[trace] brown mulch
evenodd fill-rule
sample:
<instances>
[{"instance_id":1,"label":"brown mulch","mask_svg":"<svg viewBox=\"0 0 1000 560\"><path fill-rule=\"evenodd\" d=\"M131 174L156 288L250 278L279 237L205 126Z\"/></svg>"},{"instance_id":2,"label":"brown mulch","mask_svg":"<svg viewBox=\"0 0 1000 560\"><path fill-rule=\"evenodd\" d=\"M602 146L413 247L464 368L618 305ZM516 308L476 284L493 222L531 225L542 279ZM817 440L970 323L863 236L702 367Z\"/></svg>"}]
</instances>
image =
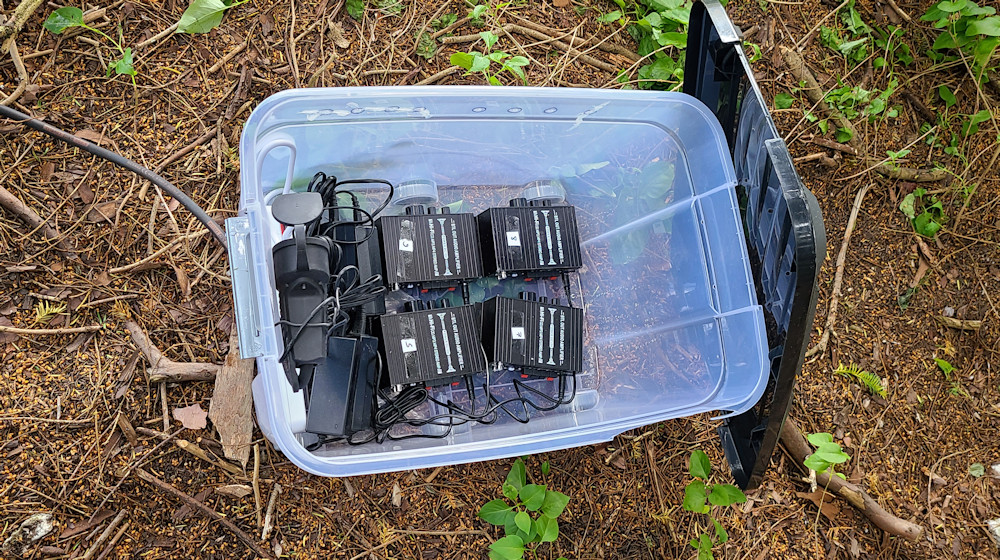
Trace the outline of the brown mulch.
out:
<instances>
[{"instance_id":1,"label":"brown mulch","mask_svg":"<svg viewBox=\"0 0 1000 560\"><path fill-rule=\"evenodd\" d=\"M226 256L205 234L191 216L138 179L113 166L7 122L0 122L0 183L53 223L79 252L80 260L66 260L14 217L0 210L0 324L25 327L105 324L102 333L28 339L0 333L0 541L31 513L52 512L58 527L34 557L82 557L121 509L128 525L117 542L95 549L93 558L252 558L252 554L233 534L134 476L137 465L208 505L257 539L261 533L253 495L238 499L211 491L226 484L249 484L253 474L235 476L141 431L134 445L115 424L120 414L136 427L165 429L158 388L148 386L123 323L135 319L173 360L223 361L233 323ZM991 162L998 132L988 122L963 144L966 161L916 141L906 163L918 168L937 160L962 179L929 185L951 219L929 245L935 262L903 309L900 303L920 265L916 237L897 205L917 185L881 178L848 156L831 169L815 159L798 164L799 173L823 206L829 246L815 328L824 325L836 256L856 191L871 182L850 246L837 324L827 353L803 365L793 414L809 432L832 432L852 458L843 471L892 513L925 526L926 536L915 544L887 537L841 500L828 519L808 497L802 474L779 448L763 484L745 503L719 515L732 539L715 550L718 558L996 558L985 521L1000 518L1000 481L988 473L1000 460L1000 360L1000 178ZM231 10L219 28L205 35L170 35L137 51L137 87L124 78L104 78L109 49L84 42L94 34L53 36L40 25L53 7L43 5L17 38L32 84L19 103L58 127L90 137L161 173L220 219L236 214L239 198L239 134L252 109L267 96L291 87L415 84L449 67L449 55L471 44L442 45L429 61L417 54L415 35L436 16L468 11L463 2L426 2L371 2L360 23L348 16L339 0L310 0L294 3L253 0ZM294 467L255 432L262 457L259 478L262 508L276 482L282 485L266 549L297 558L481 558L497 532L475 516L480 505L496 497L510 460L341 479L316 478ZM628 432L605 444L528 457L529 474L547 460L553 467L545 482L572 497L556 543L540 548L543 558L692 558L689 543L705 522L680 509L691 450L702 449L711 457L717 482L729 480L714 421L703 415ZM897 1L912 23L878 1L858 0L858 11L881 26L899 19L917 62L899 70L898 119L863 126L864 144L873 158L903 147L921 135L919 110L901 94L907 92L938 113L946 109L933 90L947 83L960 100L948 115L975 113L987 99L996 114L1000 92L976 89L961 69L935 69L925 55L931 27L916 21L930 3ZM805 97L785 70L776 45L793 46L839 3L819 0L774 3L732 0L727 11L763 52L754 67L766 100L786 91L797 97L794 107L774 113L795 157L830 151L806 140L819 129L803 117ZM600 25L593 18L614 8L610 1L581 0L566 8L546 2L513 2L491 15L496 27L522 18L586 38L599 37L634 52L634 40L618 25ZM533 60L526 68L529 85L615 87L617 77L524 34L501 35L499 47ZM176 22L186 2L141 0L113 3L94 25L134 46ZM803 54L826 88L838 80L884 89L889 77L864 65L856 70L814 38L803 43ZM881 399L833 372L840 362L856 364L886 379L889 394ZM168 386L169 408L198 404L207 411L213 384L203 382ZM211 428L178 434L217 456L223 454ZM933 320L944 313L984 322L979 331L950 330ZM13 91L18 76L6 55L0 62L0 92ZM595 49L587 53L620 69L633 66L627 57ZM483 76L451 73L436 84L482 84ZM148 264L115 272L171 244L176 244ZM945 359L958 369L948 381L933 360ZM487 30L467 23L453 31L457 36ZM216 69L212 66L246 41L247 47ZM972 463L985 465L986 476L969 475ZM198 145L174 161L171 156L193 143ZM396 484L402 500L392 505Z\"/></svg>"}]
</instances>

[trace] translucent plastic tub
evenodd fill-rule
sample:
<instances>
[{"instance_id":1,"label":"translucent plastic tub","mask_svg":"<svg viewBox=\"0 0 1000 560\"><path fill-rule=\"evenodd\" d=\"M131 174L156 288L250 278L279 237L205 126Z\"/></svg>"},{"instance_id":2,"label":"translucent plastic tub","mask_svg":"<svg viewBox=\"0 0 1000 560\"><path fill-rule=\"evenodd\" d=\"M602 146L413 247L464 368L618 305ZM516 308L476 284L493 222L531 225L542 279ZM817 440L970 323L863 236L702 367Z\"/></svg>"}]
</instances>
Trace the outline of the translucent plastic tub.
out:
<instances>
[{"instance_id":1,"label":"translucent plastic tub","mask_svg":"<svg viewBox=\"0 0 1000 560\"><path fill-rule=\"evenodd\" d=\"M477 87L395 87L292 90L269 97L253 112L245 127L240 148L242 168L241 216L228 223L238 318L243 355L257 357L258 372L253 387L258 421L265 436L293 462L316 475L341 476L426 467L515 456L606 441L627 429L707 411L741 413L757 402L766 387L767 355L763 315L755 299L735 191L735 174L720 124L704 105L688 95L673 93L574 89ZM532 414L531 422L459 425L441 439L418 438L354 446L342 443L307 451L312 436L302 434L301 399L291 391L277 359L282 349L270 253L281 234L265 207L271 192L302 189L317 170L342 178L380 178L396 183L415 180L437 186L438 204L474 213L522 195L527 184L541 180L564 187L567 202L577 207L585 267L572 277L570 298L585 310L585 368L577 377L576 399L552 412ZM519 291L518 279L484 279L471 286L472 298ZM562 295L561 282L532 285L542 295ZM396 293L388 301L391 310L419 294ZM466 391L444 387L445 397L469 400ZM362 197L372 204L385 193L373 190Z\"/></svg>"}]
</instances>

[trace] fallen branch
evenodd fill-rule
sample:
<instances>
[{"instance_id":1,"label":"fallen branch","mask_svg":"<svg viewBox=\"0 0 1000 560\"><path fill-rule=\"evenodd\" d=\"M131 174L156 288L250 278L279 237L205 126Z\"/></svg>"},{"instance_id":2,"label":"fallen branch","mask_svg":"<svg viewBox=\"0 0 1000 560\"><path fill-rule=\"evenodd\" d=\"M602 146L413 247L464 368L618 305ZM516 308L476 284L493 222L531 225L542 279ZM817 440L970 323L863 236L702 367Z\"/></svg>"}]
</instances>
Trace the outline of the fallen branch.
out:
<instances>
[{"instance_id":1,"label":"fallen branch","mask_svg":"<svg viewBox=\"0 0 1000 560\"><path fill-rule=\"evenodd\" d=\"M902 537L912 541L918 540L923 533L923 527L895 516L884 509L868 494L860 487L827 472L817 474L816 481L818 486L824 488L827 492L838 495L843 498L862 513L875 525L889 534ZM812 449L793 419L787 418L784 423L780 437L787 451L800 464L812 453Z\"/></svg>"},{"instance_id":2,"label":"fallen branch","mask_svg":"<svg viewBox=\"0 0 1000 560\"><path fill-rule=\"evenodd\" d=\"M188 506L201 512L210 518L220 523L231 532L253 552L259 557L275 560L273 555L259 546L253 539L228 519L222 516L207 506L169 484L140 468L136 468L134 472L143 480L151 484L159 489L175 496Z\"/></svg>"},{"instance_id":3,"label":"fallen branch","mask_svg":"<svg viewBox=\"0 0 1000 560\"><path fill-rule=\"evenodd\" d=\"M280 483L275 483L272 489L264 518L261 540L266 541L271 531L274 527L273 522L273 516L277 501L277 499L282 490Z\"/></svg>"},{"instance_id":4,"label":"fallen branch","mask_svg":"<svg viewBox=\"0 0 1000 560\"><path fill-rule=\"evenodd\" d=\"M950 317L937 315L933 317L937 322L946 327L966 331L978 331L982 326L982 320L962 320Z\"/></svg>"},{"instance_id":5,"label":"fallen branch","mask_svg":"<svg viewBox=\"0 0 1000 560\"><path fill-rule=\"evenodd\" d=\"M829 302L827 319L820 342L806 352L806 357L810 357L818 353L825 352L828 344L831 332L835 324L848 247L863 200L872 185L868 183L857 193L845 231L844 238L836 262L836 269L833 287Z\"/></svg>"},{"instance_id":6,"label":"fallen branch","mask_svg":"<svg viewBox=\"0 0 1000 560\"><path fill-rule=\"evenodd\" d=\"M182 439L174 437L174 435L139 426L134 430L144 435L156 437L165 442L172 441L176 447L217 467L227 471L231 474L242 477L244 472L238 467L220 459L214 459L208 455L206 451L195 443Z\"/></svg>"},{"instance_id":7,"label":"fallen branch","mask_svg":"<svg viewBox=\"0 0 1000 560\"><path fill-rule=\"evenodd\" d=\"M177 362L165 357L156 347L137 324L131 321L126 321L125 326L139 350L143 353L150 365L147 371L149 383L168 382L201 381L214 380L220 368L217 364L194 362Z\"/></svg>"},{"instance_id":8,"label":"fallen branch","mask_svg":"<svg viewBox=\"0 0 1000 560\"><path fill-rule=\"evenodd\" d=\"M116 528L124 519L128 513L128 510L122 509L116 516L83 555L81 560L91 560L103 544L110 538L112 533Z\"/></svg>"},{"instance_id":9,"label":"fallen branch","mask_svg":"<svg viewBox=\"0 0 1000 560\"><path fill-rule=\"evenodd\" d=\"M29 79L27 72L19 53L13 36L9 41L9 48L8 50L18 75L19 83L15 90L6 98L2 101L0 101L0 105L9 105L18 100L27 87Z\"/></svg>"},{"instance_id":10,"label":"fallen branch","mask_svg":"<svg viewBox=\"0 0 1000 560\"><path fill-rule=\"evenodd\" d=\"M564 51L570 56L583 62L602 70L616 74L619 72L619 68L613 65L595 58L548 34L525 26L514 24L506 24L500 29L506 33L514 32L528 36ZM457 44L480 40L479 33L466 35L447 37L438 40L443 44Z\"/></svg>"},{"instance_id":11,"label":"fallen branch","mask_svg":"<svg viewBox=\"0 0 1000 560\"><path fill-rule=\"evenodd\" d=\"M8 50L10 43L23 26L31 16L42 3L42 0L22 0L15 9L11 19L0 26L0 41L4 41L2 46L4 51Z\"/></svg>"},{"instance_id":12,"label":"fallen branch","mask_svg":"<svg viewBox=\"0 0 1000 560\"><path fill-rule=\"evenodd\" d=\"M461 70L461 68L457 66L451 66L424 79L416 83L415 85L427 85L432 84L443 78L448 76Z\"/></svg>"},{"instance_id":13,"label":"fallen branch","mask_svg":"<svg viewBox=\"0 0 1000 560\"><path fill-rule=\"evenodd\" d=\"M624 57L628 59L632 62L638 62L642 60L642 57L626 48L616 44L608 42L607 40L598 41L590 40L579 37L569 37L569 45L576 48L582 47L591 48L597 48L611 54L616 54ZM561 34L565 32L542 25L523 18L518 18L519 22L523 26L552 36L557 33ZM747 33L747 37L751 34Z\"/></svg>"}]
</instances>

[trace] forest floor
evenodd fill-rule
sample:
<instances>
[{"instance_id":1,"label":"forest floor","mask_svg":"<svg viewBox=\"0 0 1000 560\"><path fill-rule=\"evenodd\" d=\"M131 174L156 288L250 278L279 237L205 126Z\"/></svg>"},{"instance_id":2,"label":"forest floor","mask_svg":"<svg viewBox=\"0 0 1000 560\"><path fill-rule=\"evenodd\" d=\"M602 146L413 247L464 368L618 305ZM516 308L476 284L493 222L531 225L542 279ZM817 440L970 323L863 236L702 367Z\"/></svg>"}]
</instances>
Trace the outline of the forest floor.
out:
<instances>
[{"instance_id":1,"label":"forest floor","mask_svg":"<svg viewBox=\"0 0 1000 560\"><path fill-rule=\"evenodd\" d=\"M929 2L856 0L855 12L871 27L899 26L913 61L895 45L877 47L871 36L865 57L828 47L821 25L852 39L846 2L731 0L726 10L742 31L764 96L797 163L798 172L823 209L828 242L813 336L817 344L827 321L838 255L856 194L869 184L846 255L836 322L826 351L806 359L791 414L806 432L830 432L851 457L841 470L893 514L925 527L917 543L888 537L843 500L826 498L820 510L796 463L779 447L763 482L745 504L717 512L731 539L715 548L716 558L997 558L986 521L1000 517L1000 449L1000 172L1000 90L976 86L962 62L934 61L926 54L938 31L920 19ZM164 393L144 379L144 364L123 324L134 319L172 360L223 362L233 319L227 258L187 212L126 171L8 121L0 121L0 183L49 221L82 258L71 261L10 212L0 211L0 325L52 329L102 324L100 333L23 337L0 331L0 541L32 513L51 512L57 529L28 552L35 558L252 558L254 554L230 531L136 476L138 466L211 508L258 540L268 499L280 483L265 550L295 558L481 558L499 533L475 515L483 503L498 497L510 460L337 479L312 476L295 467L257 431L259 496L233 497L214 491L223 485L250 485L253 467L235 474L159 439L152 430L163 430L221 456L214 429L186 430L166 412L196 403L208 411L213 382L168 384ZM179 0L131 0L84 7L105 9L90 24L134 47L136 78L104 76L115 51L93 32L50 33L41 26L57 4L43 4L18 34L17 45L30 82L15 106L157 170L220 219L235 215L239 204L239 135L252 109L268 96L288 88L314 86L485 83L483 76L447 70L451 53L483 47L477 36L444 44L440 40L494 29L505 52L526 56L528 85L620 87L636 85L635 57L594 48L588 52L600 65L505 25L535 22L566 36L602 40L632 54L640 48L622 25L597 20L618 7L609 0L492 3L477 27L465 2L371 1L357 20L336 0L251 0L230 9L219 27L206 34L155 36L176 22L187 5ZM715 482L730 481L714 422L705 414L627 432L604 444L530 456L529 474L550 463L546 483L571 497L556 542L539 547L538 558L693 558L689 541L706 528L681 507L691 451L701 448L713 460ZM852 118L860 137L852 140L868 161L829 146L837 128L810 102L782 58L780 47L798 48L823 89L885 93L886 113ZM916 203L940 201L941 231L921 240L898 206L919 187L927 190ZM945 180L921 184L881 176L871 168L890 157L901 166L948 169ZM884 379L884 398L835 371L840 363L856 365ZM6 52L0 64L2 98L17 88L19 76ZM974 114L984 115L977 132L961 133ZM943 325L940 316L963 321L964 330ZM110 535L101 536L120 511L126 512ZM507 72L499 78L509 88L520 81ZM627 69L625 84L609 69ZM451 13L459 25L441 31Z\"/></svg>"}]
</instances>

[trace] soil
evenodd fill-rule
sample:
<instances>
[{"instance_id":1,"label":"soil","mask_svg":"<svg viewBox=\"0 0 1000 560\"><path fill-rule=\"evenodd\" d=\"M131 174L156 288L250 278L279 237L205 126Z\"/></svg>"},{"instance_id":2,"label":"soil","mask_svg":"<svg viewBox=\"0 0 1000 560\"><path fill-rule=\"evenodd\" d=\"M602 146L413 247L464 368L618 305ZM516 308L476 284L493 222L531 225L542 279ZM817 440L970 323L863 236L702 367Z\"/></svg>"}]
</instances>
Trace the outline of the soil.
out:
<instances>
[{"instance_id":1,"label":"soil","mask_svg":"<svg viewBox=\"0 0 1000 560\"><path fill-rule=\"evenodd\" d=\"M52 512L57 529L29 553L39 558L105 558L253 558L253 553L231 532L135 475L139 466L228 518L256 540L271 489L281 484L265 549L294 558L482 558L499 532L476 517L479 506L498 496L510 460L338 479L314 477L292 465L257 432L260 499L216 493L225 484L252 484L253 466L237 476L160 439L149 429L166 431L221 457L214 429L186 430L167 413L195 403L208 410L212 382L170 384L163 404L122 323L136 320L165 354L176 361L224 361L233 320L226 256L183 209L125 171L10 122L0 122L0 183L55 225L80 255L68 260L13 214L0 210L0 325L28 328L104 325L98 334L20 337L0 331L0 540L34 513ZM888 101L900 109L896 119L855 120L867 153L874 157L911 146L903 164L920 168L939 161L955 177L923 186L941 201L948 221L922 254L914 231L897 206L918 185L877 176L863 162L809 142L820 130L803 115L808 102L786 70L777 47L798 45L825 89L843 82L883 91L890 78L867 62L856 67L808 33L837 6L837 1L769 2L732 0L726 10L762 53L753 65L766 100L790 91L797 102L773 113L804 181L821 201L828 241L813 339L817 341L826 320L837 258L856 191L870 183L847 254L839 311L828 351L803 365L792 414L807 432L831 432L852 458L841 470L893 514L924 526L926 535L915 543L888 537L842 500L826 498L820 511L793 460L779 448L763 482L745 504L717 512L731 539L714 550L717 558L997 558L986 520L1000 518L1000 479L990 468L1000 463L1000 360L1000 194L995 120L959 143L961 158L922 143L920 105L953 116L999 107L1000 92L986 85L979 92L962 67L932 62L925 54L936 30L919 19L929 2L897 1L908 22L887 3L858 0L857 9L868 23L901 25L916 61L894 69L900 86ZM136 48L137 82L104 76L113 51L93 32L53 35L41 27L54 5L43 5L16 37L31 82L18 107L157 170L220 219L237 214L239 196L239 134L251 110L267 96L292 87L415 84L447 68L451 52L476 48L469 43L441 45L430 60L416 54L416 32L441 14L467 12L462 2L370 2L360 22L349 17L338 0L252 1L232 8L220 27L204 35L171 34ZM547 461L552 467L544 482L572 497L556 542L539 547L539 558L693 558L689 541L706 528L704 520L681 509L690 451L702 448L713 461L713 482L731 481L716 433L718 422L704 415L637 429L604 444L527 457L529 478ZM493 11L496 27L523 19L635 51L637 45L620 26L596 23L595 17L615 8L612 2L549 0L537 3L514 2ZM530 85L617 87L616 76L532 38L502 33L499 47L531 57L526 79ZM185 2L138 0L112 3L92 25L137 46L180 19ZM834 373L839 363L858 365L886 380L885 399ZM19 82L7 53L0 63L0 89L5 97ZM977 330L955 330L934 320L941 315L983 322ZM483 76L454 73L434 78L438 84L481 84ZM588 54L622 69L633 65L625 56L594 50ZM949 109L935 92L943 84L956 93L957 105ZM100 536L121 510L120 535ZM460 36L484 30L466 22L453 31ZM955 366L947 379L935 357ZM119 416L140 432L125 434Z\"/></svg>"}]
</instances>

